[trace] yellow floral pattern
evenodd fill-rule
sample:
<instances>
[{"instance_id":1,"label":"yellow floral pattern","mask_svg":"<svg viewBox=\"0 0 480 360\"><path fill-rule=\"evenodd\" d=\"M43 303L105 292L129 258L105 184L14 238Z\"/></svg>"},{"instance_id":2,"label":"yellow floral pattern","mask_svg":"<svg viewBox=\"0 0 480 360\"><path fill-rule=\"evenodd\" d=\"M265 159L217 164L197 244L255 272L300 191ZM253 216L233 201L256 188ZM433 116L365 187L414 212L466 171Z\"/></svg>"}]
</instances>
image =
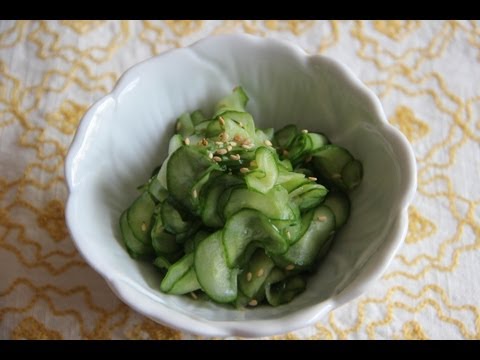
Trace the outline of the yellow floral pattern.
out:
<instances>
[{"instance_id":1,"label":"yellow floral pattern","mask_svg":"<svg viewBox=\"0 0 480 360\"><path fill-rule=\"evenodd\" d=\"M74 248L64 221L64 204L67 194L63 172L64 158L79 120L89 105L109 91L123 71L137 62L175 47L186 46L208 34L245 33L294 41L309 52L327 55L344 62L380 97L390 122L404 133L412 143L418 163L418 193L409 212L410 223L406 241L382 278L358 299L332 312L314 326L271 339L480 339L480 313L478 284L480 280L480 188L477 184L480 165L480 76L480 21L277 21L273 20L229 21L66 21L0 21L0 274L0 339L173 339L200 338L159 325L134 312L118 300L105 283L81 258Z\"/></svg>"}]
</instances>

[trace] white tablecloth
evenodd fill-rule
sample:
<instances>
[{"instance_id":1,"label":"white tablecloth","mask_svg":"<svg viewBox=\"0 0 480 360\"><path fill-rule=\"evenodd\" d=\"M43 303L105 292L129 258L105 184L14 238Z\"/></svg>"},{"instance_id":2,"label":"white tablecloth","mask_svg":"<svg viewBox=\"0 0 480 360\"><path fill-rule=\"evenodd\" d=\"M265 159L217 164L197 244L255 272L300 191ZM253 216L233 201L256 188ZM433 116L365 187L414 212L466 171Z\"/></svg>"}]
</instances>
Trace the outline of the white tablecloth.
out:
<instances>
[{"instance_id":1,"label":"white tablecloth","mask_svg":"<svg viewBox=\"0 0 480 360\"><path fill-rule=\"evenodd\" d=\"M78 255L67 232L64 221L64 204L67 193L63 175L63 161L79 119L89 105L111 89L121 73L135 63L174 47L187 45L209 34L246 32L258 35L291 40L312 53L322 53L344 62L379 95L389 120L407 136L413 145L418 163L418 192L410 212L410 226L406 241L383 277L358 299L332 312L315 326L277 338L352 339L467 339L480 338L480 182L480 22L452 21L160 21L0 21L0 338L65 338L188 338L192 336L156 324L131 310L117 299L104 282Z\"/></svg>"}]
</instances>

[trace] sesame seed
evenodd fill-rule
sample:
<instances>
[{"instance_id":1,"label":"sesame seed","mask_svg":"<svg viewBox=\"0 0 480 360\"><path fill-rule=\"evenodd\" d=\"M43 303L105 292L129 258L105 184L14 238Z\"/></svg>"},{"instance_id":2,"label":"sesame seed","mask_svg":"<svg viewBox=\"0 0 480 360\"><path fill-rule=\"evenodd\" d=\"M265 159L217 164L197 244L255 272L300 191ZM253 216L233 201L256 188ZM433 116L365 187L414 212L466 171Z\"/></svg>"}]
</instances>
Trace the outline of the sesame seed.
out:
<instances>
[{"instance_id":1,"label":"sesame seed","mask_svg":"<svg viewBox=\"0 0 480 360\"><path fill-rule=\"evenodd\" d=\"M252 144L252 141L249 139L245 139L247 140L244 140L243 144L248 145Z\"/></svg>"},{"instance_id":2,"label":"sesame seed","mask_svg":"<svg viewBox=\"0 0 480 360\"><path fill-rule=\"evenodd\" d=\"M317 178L315 177L308 177L309 180L313 181L317 181Z\"/></svg>"},{"instance_id":3,"label":"sesame seed","mask_svg":"<svg viewBox=\"0 0 480 360\"><path fill-rule=\"evenodd\" d=\"M184 139L184 141L185 145L189 145L190 144L190 140L188 137Z\"/></svg>"},{"instance_id":4,"label":"sesame seed","mask_svg":"<svg viewBox=\"0 0 480 360\"><path fill-rule=\"evenodd\" d=\"M228 152L227 149L219 149L215 152L220 155L224 155Z\"/></svg>"},{"instance_id":5,"label":"sesame seed","mask_svg":"<svg viewBox=\"0 0 480 360\"><path fill-rule=\"evenodd\" d=\"M284 155L282 156L288 157L289 153L288 151L284 149L282 153Z\"/></svg>"},{"instance_id":6,"label":"sesame seed","mask_svg":"<svg viewBox=\"0 0 480 360\"><path fill-rule=\"evenodd\" d=\"M208 156L211 160L213 157L213 153L209 152L208 152Z\"/></svg>"},{"instance_id":7,"label":"sesame seed","mask_svg":"<svg viewBox=\"0 0 480 360\"><path fill-rule=\"evenodd\" d=\"M232 154L231 156L230 154L230 159L233 160L240 160L240 155L238 154Z\"/></svg>"},{"instance_id":8,"label":"sesame seed","mask_svg":"<svg viewBox=\"0 0 480 360\"><path fill-rule=\"evenodd\" d=\"M190 294L193 299L196 300L198 299L197 295L193 292L190 293Z\"/></svg>"},{"instance_id":9,"label":"sesame seed","mask_svg":"<svg viewBox=\"0 0 480 360\"><path fill-rule=\"evenodd\" d=\"M221 146L223 146L223 142L219 141L216 141L215 144Z\"/></svg>"},{"instance_id":10,"label":"sesame seed","mask_svg":"<svg viewBox=\"0 0 480 360\"><path fill-rule=\"evenodd\" d=\"M197 190L195 188L192 193L193 198L197 198L198 196Z\"/></svg>"},{"instance_id":11,"label":"sesame seed","mask_svg":"<svg viewBox=\"0 0 480 360\"><path fill-rule=\"evenodd\" d=\"M141 226L141 230L144 232L147 230L147 226L145 222L142 222Z\"/></svg>"},{"instance_id":12,"label":"sesame seed","mask_svg":"<svg viewBox=\"0 0 480 360\"><path fill-rule=\"evenodd\" d=\"M271 141L267 139L267 140L264 141L264 144L268 146L272 146L272 142Z\"/></svg>"},{"instance_id":13,"label":"sesame seed","mask_svg":"<svg viewBox=\"0 0 480 360\"><path fill-rule=\"evenodd\" d=\"M258 278L259 277L260 277L264 275L264 273L265 273L263 268L262 268L258 270L256 274Z\"/></svg>"},{"instance_id":14,"label":"sesame seed","mask_svg":"<svg viewBox=\"0 0 480 360\"><path fill-rule=\"evenodd\" d=\"M206 146L208 145L208 140L205 138L204 137L201 141L201 145Z\"/></svg>"},{"instance_id":15,"label":"sesame seed","mask_svg":"<svg viewBox=\"0 0 480 360\"><path fill-rule=\"evenodd\" d=\"M249 149L250 149L255 145L251 144L244 144L243 143L242 148Z\"/></svg>"},{"instance_id":16,"label":"sesame seed","mask_svg":"<svg viewBox=\"0 0 480 360\"><path fill-rule=\"evenodd\" d=\"M219 118L219 121L222 126L225 125L225 121L223 117L221 115Z\"/></svg>"},{"instance_id":17,"label":"sesame seed","mask_svg":"<svg viewBox=\"0 0 480 360\"><path fill-rule=\"evenodd\" d=\"M236 134L233 139L234 139L234 141L238 142L242 142L243 140L243 138L238 134Z\"/></svg>"},{"instance_id":18,"label":"sesame seed","mask_svg":"<svg viewBox=\"0 0 480 360\"><path fill-rule=\"evenodd\" d=\"M223 142L224 142L228 141L229 137L229 135L227 133L223 132L219 135L219 140Z\"/></svg>"},{"instance_id":19,"label":"sesame seed","mask_svg":"<svg viewBox=\"0 0 480 360\"><path fill-rule=\"evenodd\" d=\"M294 269L296 267L292 264L288 264L290 265L286 266L285 270L290 271Z\"/></svg>"},{"instance_id":20,"label":"sesame seed","mask_svg":"<svg viewBox=\"0 0 480 360\"><path fill-rule=\"evenodd\" d=\"M230 145L227 146L227 151L230 151L234 148Z\"/></svg>"},{"instance_id":21,"label":"sesame seed","mask_svg":"<svg viewBox=\"0 0 480 360\"><path fill-rule=\"evenodd\" d=\"M247 168L243 167L238 170L242 173L248 173L250 170Z\"/></svg>"},{"instance_id":22,"label":"sesame seed","mask_svg":"<svg viewBox=\"0 0 480 360\"><path fill-rule=\"evenodd\" d=\"M257 306L258 304L257 300L253 299L248 303L250 306Z\"/></svg>"},{"instance_id":23,"label":"sesame seed","mask_svg":"<svg viewBox=\"0 0 480 360\"><path fill-rule=\"evenodd\" d=\"M217 162L221 162L222 161L221 157L215 156L213 156L213 160Z\"/></svg>"},{"instance_id":24,"label":"sesame seed","mask_svg":"<svg viewBox=\"0 0 480 360\"><path fill-rule=\"evenodd\" d=\"M306 129L304 129L300 131L303 133L306 134L308 133L308 130Z\"/></svg>"},{"instance_id":25,"label":"sesame seed","mask_svg":"<svg viewBox=\"0 0 480 360\"><path fill-rule=\"evenodd\" d=\"M248 272L246 276L247 280L247 282L250 282L252 279L252 273L250 272Z\"/></svg>"},{"instance_id":26,"label":"sesame seed","mask_svg":"<svg viewBox=\"0 0 480 360\"><path fill-rule=\"evenodd\" d=\"M317 218L319 222L325 222L327 219L327 217L323 215L322 216L318 216Z\"/></svg>"},{"instance_id":27,"label":"sesame seed","mask_svg":"<svg viewBox=\"0 0 480 360\"><path fill-rule=\"evenodd\" d=\"M234 147L238 145L237 144L235 141L231 141L230 144L233 148Z\"/></svg>"},{"instance_id":28,"label":"sesame seed","mask_svg":"<svg viewBox=\"0 0 480 360\"><path fill-rule=\"evenodd\" d=\"M289 232L287 229L286 234L289 240L290 238L291 240L291 235L290 230Z\"/></svg>"},{"instance_id":29,"label":"sesame seed","mask_svg":"<svg viewBox=\"0 0 480 360\"><path fill-rule=\"evenodd\" d=\"M182 124L179 122L177 122L176 126L176 130L177 132L180 131L181 127Z\"/></svg>"}]
</instances>

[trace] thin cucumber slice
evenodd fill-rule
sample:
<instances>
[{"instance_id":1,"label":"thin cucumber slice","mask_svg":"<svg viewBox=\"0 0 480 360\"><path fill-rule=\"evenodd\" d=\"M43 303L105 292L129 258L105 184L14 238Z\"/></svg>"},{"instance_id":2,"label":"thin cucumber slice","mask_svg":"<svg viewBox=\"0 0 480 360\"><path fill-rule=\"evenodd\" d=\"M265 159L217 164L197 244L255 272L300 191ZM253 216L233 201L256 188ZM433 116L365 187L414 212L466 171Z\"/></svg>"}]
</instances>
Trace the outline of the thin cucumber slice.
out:
<instances>
[{"instance_id":1,"label":"thin cucumber slice","mask_svg":"<svg viewBox=\"0 0 480 360\"><path fill-rule=\"evenodd\" d=\"M215 118L219 115L228 111L245 112L245 108L249 99L242 87L239 86L234 88L232 93L220 100L215 107L214 114L213 118Z\"/></svg>"},{"instance_id":2,"label":"thin cucumber slice","mask_svg":"<svg viewBox=\"0 0 480 360\"><path fill-rule=\"evenodd\" d=\"M341 174L342 178L346 188L350 191L354 189L361 183L363 176L363 167L361 162L357 160L352 160L343 167Z\"/></svg>"},{"instance_id":3,"label":"thin cucumber slice","mask_svg":"<svg viewBox=\"0 0 480 360\"><path fill-rule=\"evenodd\" d=\"M293 300L293 298L304 291L306 287L306 281L304 277L297 275L271 285L266 288L266 297L269 304L273 306L277 306L288 303Z\"/></svg>"},{"instance_id":4,"label":"thin cucumber slice","mask_svg":"<svg viewBox=\"0 0 480 360\"><path fill-rule=\"evenodd\" d=\"M256 295L264 283L266 279L269 275L271 271L275 266L273 262L265 253L263 249L257 249L255 253L252 256L249 263L242 273L239 276L238 282L239 288L247 297L252 298Z\"/></svg>"},{"instance_id":5,"label":"thin cucumber slice","mask_svg":"<svg viewBox=\"0 0 480 360\"><path fill-rule=\"evenodd\" d=\"M162 205L161 212L160 212L162 220L163 226L166 230L172 234L177 234L187 232L191 225L188 221L184 221L179 211L172 205L166 200Z\"/></svg>"},{"instance_id":6,"label":"thin cucumber slice","mask_svg":"<svg viewBox=\"0 0 480 360\"><path fill-rule=\"evenodd\" d=\"M295 214L294 212L288 203L288 192L281 186L278 185L273 187L270 191L264 194L246 189L237 189L233 190L224 209L224 217L227 219L240 210L246 208L257 210L266 216L271 219L277 219L284 220L295 219Z\"/></svg>"},{"instance_id":7,"label":"thin cucumber slice","mask_svg":"<svg viewBox=\"0 0 480 360\"><path fill-rule=\"evenodd\" d=\"M280 171L277 179L277 183L283 186L289 193L295 189L305 184L311 183L311 181L306 178L304 174L299 173L291 171L287 171L283 170L284 171Z\"/></svg>"},{"instance_id":8,"label":"thin cucumber slice","mask_svg":"<svg viewBox=\"0 0 480 360\"><path fill-rule=\"evenodd\" d=\"M176 132L182 136L184 138L188 137L194 133L194 125L190 116L191 115L187 113L183 113L177 120L175 128Z\"/></svg>"},{"instance_id":9,"label":"thin cucumber slice","mask_svg":"<svg viewBox=\"0 0 480 360\"><path fill-rule=\"evenodd\" d=\"M276 132L274 136L274 144L278 147L284 149L288 148L291 144L296 136L299 132L296 125L287 125L281 129Z\"/></svg>"},{"instance_id":10,"label":"thin cucumber slice","mask_svg":"<svg viewBox=\"0 0 480 360\"><path fill-rule=\"evenodd\" d=\"M331 192L327 195L323 205L328 207L332 211L334 215L336 224L335 228L338 229L344 225L347 221L350 213L350 202L348 198L344 193L338 191L336 192Z\"/></svg>"},{"instance_id":11,"label":"thin cucumber slice","mask_svg":"<svg viewBox=\"0 0 480 360\"><path fill-rule=\"evenodd\" d=\"M156 257L153 263L153 265L162 270L168 270L172 264L171 264L169 260L168 260L163 256L160 255Z\"/></svg>"},{"instance_id":12,"label":"thin cucumber slice","mask_svg":"<svg viewBox=\"0 0 480 360\"><path fill-rule=\"evenodd\" d=\"M173 153L168 162L167 167L167 179L168 189L172 196L181 204L189 210L193 210L196 202L191 199L195 196L191 193L192 188L207 171L212 171L219 168L217 164L212 164L212 160L206 155L190 146L182 146Z\"/></svg>"},{"instance_id":13,"label":"thin cucumber slice","mask_svg":"<svg viewBox=\"0 0 480 360\"><path fill-rule=\"evenodd\" d=\"M325 146L313 154L313 165L321 175L339 186L344 186L342 179L342 170L346 164L353 160L353 156L346 149L336 145L331 144Z\"/></svg>"},{"instance_id":14,"label":"thin cucumber slice","mask_svg":"<svg viewBox=\"0 0 480 360\"><path fill-rule=\"evenodd\" d=\"M315 208L323 202L326 195L327 195L328 191L324 186L310 181L308 184L303 185L292 191L289 195L290 199L294 204L298 206L301 212L304 212L309 210Z\"/></svg>"},{"instance_id":15,"label":"thin cucumber slice","mask_svg":"<svg viewBox=\"0 0 480 360\"><path fill-rule=\"evenodd\" d=\"M180 249L176 241L175 236L166 232L163 224L161 216L157 216L151 232L152 244L156 254L158 255L175 253Z\"/></svg>"},{"instance_id":16,"label":"thin cucumber slice","mask_svg":"<svg viewBox=\"0 0 480 360\"><path fill-rule=\"evenodd\" d=\"M165 277L162 281L160 287L161 290L168 293L179 280L193 267L194 257L193 253L191 253L186 255L179 260L169 268L167 273Z\"/></svg>"},{"instance_id":17,"label":"thin cucumber slice","mask_svg":"<svg viewBox=\"0 0 480 360\"><path fill-rule=\"evenodd\" d=\"M195 127L201 123L206 121L208 120L201 110L199 109L190 114L191 120L192 122Z\"/></svg>"},{"instance_id":18,"label":"thin cucumber slice","mask_svg":"<svg viewBox=\"0 0 480 360\"><path fill-rule=\"evenodd\" d=\"M153 255L153 247L149 244L145 244L139 241L134 235L129 226L127 218L127 211L124 211L120 218L120 227L123 241L131 257L136 259L145 258Z\"/></svg>"},{"instance_id":19,"label":"thin cucumber slice","mask_svg":"<svg viewBox=\"0 0 480 360\"><path fill-rule=\"evenodd\" d=\"M150 234L153 223L152 217L155 207L155 203L151 196L148 192L144 192L137 198L129 208L127 212L127 217L128 223L135 237L140 241L145 244L150 244L151 240Z\"/></svg>"},{"instance_id":20,"label":"thin cucumber slice","mask_svg":"<svg viewBox=\"0 0 480 360\"><path fill-rule=\"evenodd\" d=\"M195 253L194 265L198 280L203 290L215 301L222 303L226 303L234 301L237 296L237 270L228 268L225 254L223 249L222 238L222 231L217 231L199 243Z\"/></svg>"},{"instance_id":21,"label":"thin cucumber slice","mask_svg":"<svg viewBox=\"0 0 480 360\"><path fill-rule=\"evenodd\" d=\"M228 266L232 268L238 266L239 260L251 242L256 241L261 244L270 252L276 254L282 253L286 251L288 247L286 240L274 226L269 221L266 217L256 210L245 209L238 212L227 221L223 231L223 242Z\"/></svg>"},{"instance_id":22,"label":"thin cucumber slice","mask_svg":"<svg viewBox=\"0 0 480 360\"><path fill-rule=\"evenodd\" d=\"M323 244L327 241L335 227L335 221L334 216L331 210L323 205L312 211L313 211L313 217L308 228L301 238L289 248L287 252L274 258L278 266L286 268L290 266L291 267L308 268L313 264Z\"/></svg>"},{"instance_id":23,"label":"thin cucumber slice","mask_svg":"<svg viewBox=\"0 0 480 360\"><path fill-rule=\"evenodd\" d=\"M176 282L170 290L169 293L175 295L181 295L195 291L201 288L196 275L195 270L192 265L185 275L181 279Z\"/></svg>"},{"instance_id":24,"label":"thin cucumber slice","mask_svg":"<svg viewBox=\"0 0 480 360\"><path fill-rule=\"evenodd\" d=\"M249 189L263 193L270 191L277 181L279 172L273 151L265 147L259 147L256 151L255 158L259 171L256 171L249 173L245 176L245 180Z\"/></svg>"}]
</instances>

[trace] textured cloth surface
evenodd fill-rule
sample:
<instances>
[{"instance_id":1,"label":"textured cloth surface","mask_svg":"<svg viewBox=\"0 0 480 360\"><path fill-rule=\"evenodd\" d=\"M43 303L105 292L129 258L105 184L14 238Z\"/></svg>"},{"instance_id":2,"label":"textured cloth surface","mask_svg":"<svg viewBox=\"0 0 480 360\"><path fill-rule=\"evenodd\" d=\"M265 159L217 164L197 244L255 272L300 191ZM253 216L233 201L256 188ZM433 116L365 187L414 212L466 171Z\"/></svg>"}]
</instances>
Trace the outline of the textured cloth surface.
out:
<instances>
[{"instance_id":1,"label":"textured cloth surface","mask_svg":"<svg viewBox=\"0 0 480 360\"><path fill-rule=\"evenodd\" d=\"M480 339L480 187L478 183L480 164L480 22L454 21L269 21L0 21L0 339L146 338L151 339L197 338L159 325L134 312L118 300L105 283L78 255L68 234L64 220L64 205L67 193L63 172L64 158L80 117L92 103L110 90L122 72L135 63L172 48L187 45L211 33L247 33L293 41L311 53L321 53L344 62L380 97L389 121L403 132L413 145L418 164L418 192L409 213L410 223L406 241L382 278L358 299L330 313L315 326L274 338L343 339Z\"/></svg>"}]
</instances>

